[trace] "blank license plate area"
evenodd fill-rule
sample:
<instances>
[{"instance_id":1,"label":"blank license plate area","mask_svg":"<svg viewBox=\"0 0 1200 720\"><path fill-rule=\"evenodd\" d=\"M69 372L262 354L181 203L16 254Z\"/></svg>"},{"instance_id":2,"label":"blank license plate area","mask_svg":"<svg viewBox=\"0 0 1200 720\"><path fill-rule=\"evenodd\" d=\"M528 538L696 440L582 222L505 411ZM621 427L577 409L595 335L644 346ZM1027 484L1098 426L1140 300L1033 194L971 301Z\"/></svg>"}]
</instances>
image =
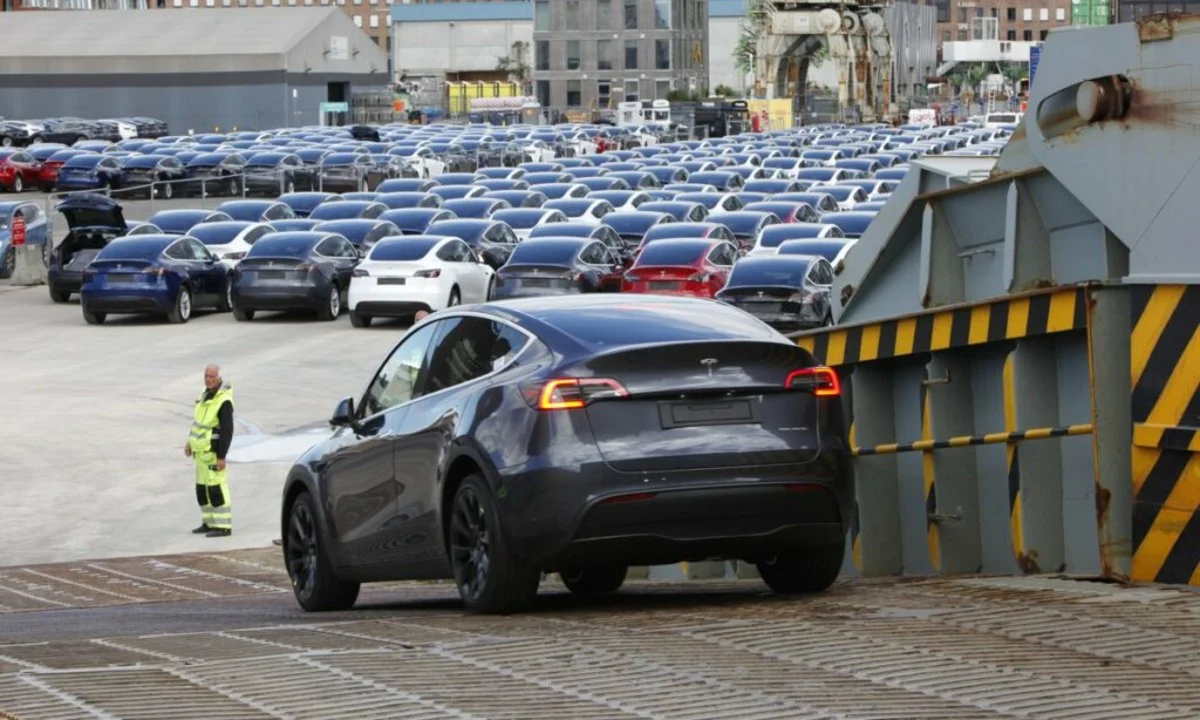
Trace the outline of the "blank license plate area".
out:
<instances>
[{"instance_id":1,"label":"blank license plate area","mask_svg":"<svg viewBox=\"0 0 1200 720\"><path fill-rule=\"evenodd\" d=\"M551 287L551 279L523 279L520 281L522 286L529 287Z\"/></svg>"},{"instance_id":2,"label":"blank license plate area","mask_svg":"<svg viewBox=\"0 0 1200 720\"><path fill-rule=\"evenodd\" d=\"M675 289L678 285L678 281L657 281L653 280L648 282L649 289L654 290L666 290Z\"/></svg>"},{"instance_id":3,"label":"blank license plate area","mask_svg":"<svg viewBox=\"0 0 1200 720\"><path fill-rule=\"evenodd\" d=\"M107 278L110 283L131 283L136 282L139 278L139 276L135 274L125 273L108 273Z\"/></svg>"},{"instance_id":4,"label":"blank license plate area","mask_svg":"<svg viewBox=\"0 0 1200 720\"><path fill-rule=\"evenodd\" d=\"M664 429L697 426L712 426L742 424L756 424L761 422L761 397L756 397L712 400L672 401L660 402L659 407L661 424Z\"/></svg>"},{"instance_id":5,"label":"blank license plate area","mask_svg":"<svg viewBox=\"0 0 1200 720\"><path fill-rule=\"evenodd\" d=\"M406 278L400 277L396 277L394 278L377 278L377 285L406 285Z\"/></svg>"},{"instance_id":6,"label":"blank license plate area","mask_svg":"<svg viewBox=\"0 0 1200 720\"><path fill-rule=\"evenodd\" d=\"M279 270L263 270L258 272L258 278L264 280L281 280L287 278L287 271Z\"/></svg>"}]
</instances>

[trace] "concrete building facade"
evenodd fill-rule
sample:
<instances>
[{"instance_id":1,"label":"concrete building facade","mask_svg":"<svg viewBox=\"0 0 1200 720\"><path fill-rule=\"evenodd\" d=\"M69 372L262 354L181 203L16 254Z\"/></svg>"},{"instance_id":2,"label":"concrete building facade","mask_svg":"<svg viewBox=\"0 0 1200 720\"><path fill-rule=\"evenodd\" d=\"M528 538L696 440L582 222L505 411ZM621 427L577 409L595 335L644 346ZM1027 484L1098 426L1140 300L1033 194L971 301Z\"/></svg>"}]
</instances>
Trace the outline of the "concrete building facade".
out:
<instances>
[{"instance_id":1,"label":"concrete building facade","mask_svg":"<svg viewBox=\"0 0 1200 720\"><path fill-rule=\"evenodd\" d=\"M533 0L534 79L535 95L544 107L572 109L612 109L621 101L665 99L672 90L707 93L709 80L709 0Z\"/></svg>"},{"instance_id":2,"label":"concrete building facade","mask_svg":"<svg viewBox=\"0 0 1200 720\"><path fill-rule=\"evenodd\" d=\"M1071 0L1039 0L1035 2L1018 2L1014 0L934 0L939 48L946 42L977 40L973 37L974 19L979 18L993 18L997 20L998 40L1003 41L1035 42L1044 40L1052 28L1069 26L1071 18Z\"/></svg>"},{"instance_id":3,"label":"concrete building facade","mask_svg":"<svg viewBox=\"0 0 1200 720\"><path fill-rule=\"evenodd\" d=\"M10 117L48 117L72 115L85 117L152 116L167 121L173 132L266 128L319 123L322 102L349 102L354 91L387 89L387 56L337 8L261 8L239 10L181 10L178 14L131 11L21 12L4 17L5 42L0 47L0 114Z\"/></svg>"}]
</instances>

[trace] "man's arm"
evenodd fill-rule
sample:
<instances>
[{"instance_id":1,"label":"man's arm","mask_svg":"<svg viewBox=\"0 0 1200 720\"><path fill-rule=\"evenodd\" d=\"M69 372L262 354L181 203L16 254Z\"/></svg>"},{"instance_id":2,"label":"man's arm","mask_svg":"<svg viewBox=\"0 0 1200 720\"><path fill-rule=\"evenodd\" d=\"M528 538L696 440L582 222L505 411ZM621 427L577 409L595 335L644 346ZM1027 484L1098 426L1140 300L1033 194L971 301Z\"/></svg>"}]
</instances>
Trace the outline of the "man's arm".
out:
<instances>
[{"instance_id":1,"label":"man's arm","mask_svg":"<svg viewBox=\"0 0 1200 720\"><path fill-rule=\"evenodd\" d=\"M218 424L216 436L213 442L213 450L219 460L224 460L229 449L234 432L233 407L231 402L227 401L222 404L218 412Z\"/></svg>"}]
</instances>

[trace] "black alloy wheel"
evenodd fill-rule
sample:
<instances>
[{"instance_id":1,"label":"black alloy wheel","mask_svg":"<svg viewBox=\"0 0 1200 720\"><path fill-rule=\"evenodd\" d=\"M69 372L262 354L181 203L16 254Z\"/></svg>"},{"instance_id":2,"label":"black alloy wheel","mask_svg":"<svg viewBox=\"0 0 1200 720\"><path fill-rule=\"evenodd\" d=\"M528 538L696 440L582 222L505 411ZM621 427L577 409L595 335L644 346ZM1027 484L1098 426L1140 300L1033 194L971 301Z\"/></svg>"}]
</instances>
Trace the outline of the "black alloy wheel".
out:
<instances>
[{"instance_id":1,"label":"black alloy wheel","mask_svg":"<svg viewBox=\"0 0 1200 720\"><path fill-rule=\"evenodd\" d=\"M777 594L793 594L823 591L833 584L840 573L844 558L845 542L838 542L786 552L771 560L758 562L757 568L764 582Z\"/></svg>"},{"instance_id":2,"label":"black alloy wheel","mask_svg":"<svg viewBox=\"0 0 1200 720\"><path fill-rule=\"evenodd\" d=\"M539 569L524 562L513 553L503 533L496 508L486 483L478 476L470 476L463 481L455 496L450 511L449 539L451 564L460 595L469 610L487 614L522 612L534 603L541 574Z\"/></svg>"},{"instance_id":3,"label":"black alloy wheel","mask_svg":"<svg viewBox=\"0 0 1200 720\"><path fill-rule=\"evenodd\" d=\"M307 611L314 612L344 610L352 607L357 598L360 588L360 583L339 580L333 573L332 566L322 547L320 530L310 494L302 492L294 500L288 512L287 528L283 538L283 551L285 563L297 602Z\"/></svg>"}]
</instances>

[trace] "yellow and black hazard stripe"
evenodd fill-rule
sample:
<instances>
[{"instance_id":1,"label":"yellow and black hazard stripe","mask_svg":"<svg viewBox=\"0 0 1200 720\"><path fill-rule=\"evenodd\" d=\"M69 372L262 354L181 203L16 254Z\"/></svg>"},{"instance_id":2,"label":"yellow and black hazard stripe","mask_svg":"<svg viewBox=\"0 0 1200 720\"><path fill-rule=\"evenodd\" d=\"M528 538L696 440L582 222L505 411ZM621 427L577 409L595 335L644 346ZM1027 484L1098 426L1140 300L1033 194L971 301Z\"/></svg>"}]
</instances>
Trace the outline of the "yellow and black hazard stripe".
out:
<instances>
[{"instance_id":1,"label":"yellow and black hazard stripe","mask_svg":"<svg viewBox=\"0 0 1200 720\"><path fill-rule=\"evenodd\" d=\"M831 366L878 360L1085 328L1088 303L1086 286L1068 288L1010 297L993 302L936 311L869 324L824 329L799 336L796 343L812 353L819 362Z\"/></svg>"},{"instance_id":2,"label":"yellow and black hazard stripe","mask_svg":"<svg viewBox=\"0 0 1200 720\"><path fill-rule=\"evenodd\" d=\"M1166 285L1132 287L1131 380L1131 404L1133 424L1133 578L1137 580L1200 585L1200 387L1200 286Z\"/></svg>"},{"instance_id":3,"label":"yellow and black hazard stripe","mask_svg":"<svg viewBox=\"0 0 1200 720\"><path fill-rule=\"evenodd\" d=\"M918 451L923 451L1025 441L1090 434L1094 431L1091 422L1064 426L1037 428L1019 431L989 433L981 435L956 436L943 440L924 439L907 443L890 443L867 448L852 447L852 454L856 456L876 455Z\"/></svg>"}]
</instances>

